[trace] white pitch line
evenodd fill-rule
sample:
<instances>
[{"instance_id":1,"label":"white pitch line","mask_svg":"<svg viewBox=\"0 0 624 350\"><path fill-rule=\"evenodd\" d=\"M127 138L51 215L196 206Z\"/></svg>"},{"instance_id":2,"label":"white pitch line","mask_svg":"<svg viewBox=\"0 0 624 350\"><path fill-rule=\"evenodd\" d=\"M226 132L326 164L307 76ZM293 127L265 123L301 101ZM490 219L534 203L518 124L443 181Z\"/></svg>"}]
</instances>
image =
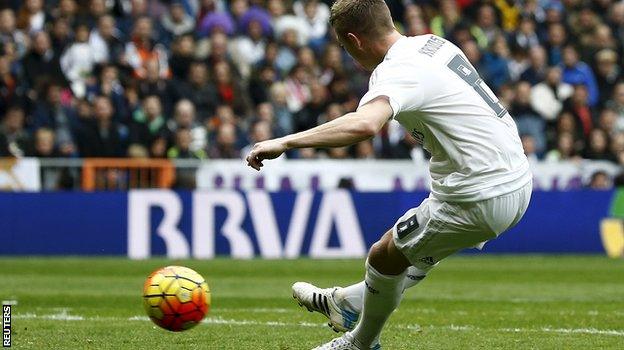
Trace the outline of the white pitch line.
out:
<instances>
[{"instance_id":1,"label":"white pitch line","mask_svg":"<svg viewBox=\"0 0 624 350\"><path fill-rule=\"evenodd\" d=\"M301 310L294 308L289 309L285 308L214 308L213 310L214 312L237 313L243 312L256 313L297 313Z\"/></svg>"},{"instance_id":2,"label":"white pitch line","mask_svg":"<svg viewBox=\"0 0 624 350\"><path fill-rule=\"evenodd\" d=\"M445 330L464 332L469 331L490 331L520 333L549 333L601 335L624 337L624 330L587 328L554 328L550 327L534 328L503 328L493 329L476 327L467 325L423 326L415 324L400 324L391 326L390 328L405 329L415 331L422 331L423 329L436 330L440 329ZM58 313L41 315L33 313L22 313L12 315L16 319L40 319L60 321L149 321L148 316L133 316L128 318L116 317L90 317L68 314L66 310ZM302 322L297 323L291 322L268 321L227 319L218 316L214 317L208 317L201 322L207 324L236 325L249 325L273 327L300 327L323 328L327 325L318 323Z\"/></svg>"}]
</instances>

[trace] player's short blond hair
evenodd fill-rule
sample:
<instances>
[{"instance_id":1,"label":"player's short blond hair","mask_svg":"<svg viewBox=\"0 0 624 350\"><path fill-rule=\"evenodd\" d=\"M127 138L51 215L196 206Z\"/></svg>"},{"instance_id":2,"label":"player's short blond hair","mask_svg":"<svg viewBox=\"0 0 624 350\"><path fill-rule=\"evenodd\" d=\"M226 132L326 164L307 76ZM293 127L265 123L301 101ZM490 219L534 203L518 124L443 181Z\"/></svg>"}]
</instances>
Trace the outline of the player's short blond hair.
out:
<instances>
[{"instance_id":1,"label":"player's short blond hair","mask_svg":"<svg viewBox=\"0 0 624 350\"><path fill-rule=\"evenodd\" d=\"M384 0L336 0L331 8L330 23L339 36L350 32L364 35L370 38L378 38L392 31L394 27L389 9Z\"/></svg>"}]
</instances>

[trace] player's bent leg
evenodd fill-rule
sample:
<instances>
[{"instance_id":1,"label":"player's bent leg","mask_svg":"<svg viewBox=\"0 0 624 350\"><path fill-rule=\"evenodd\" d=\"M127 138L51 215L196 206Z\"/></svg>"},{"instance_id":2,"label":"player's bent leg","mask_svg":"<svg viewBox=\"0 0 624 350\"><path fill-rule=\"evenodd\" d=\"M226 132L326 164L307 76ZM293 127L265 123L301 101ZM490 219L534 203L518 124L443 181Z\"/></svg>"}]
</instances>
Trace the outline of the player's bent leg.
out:
<instances>
[{"instance_id":1,"label":"player's bent leg","mask_svg":"<svg viewBox=\"0 0 624 350\"><path fill-rule=\"evenodd\" d=\"M365 290L363 298L363 305L361 317L357 325L353 331L322 346L316 349L334 349L338 348L351 349L379 349L379 336L386 321L390 315L398 305L401 299L406 271L411 264L395 246L392 237L392 230L383 236L370 250L366 264Z\"/></svg>"},{"instance_id":2,"label":"player's bent leg","mask_svg":"<svg viewBox=\"0 0 624 350\"><path fill-rule=\"evenodd\" d=\"M367 349L378 344L381 331L388 318L401 301L406 271L411 264L405 256L396 248L392 235L392 231L388 231L379 242L375 243L370 251L366 265L365 290L363 298L363 306L360 320L353 331L348 334L353 337L354 343L362 348Z\"/></svg>"}]
</instances>

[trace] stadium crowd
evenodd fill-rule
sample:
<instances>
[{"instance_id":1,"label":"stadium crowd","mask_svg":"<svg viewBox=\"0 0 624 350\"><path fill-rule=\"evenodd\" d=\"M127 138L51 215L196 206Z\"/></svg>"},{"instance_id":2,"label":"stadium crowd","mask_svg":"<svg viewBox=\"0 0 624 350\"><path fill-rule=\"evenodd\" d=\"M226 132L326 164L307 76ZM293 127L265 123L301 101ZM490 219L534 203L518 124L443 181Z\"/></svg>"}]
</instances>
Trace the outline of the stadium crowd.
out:
<instances>
[{"instance_id":1,"label":"stadium crowd","mask_svg":"<svg viewBox=\"0 0 624 350\"><path fill-rule=\"evenodd\" d=\"M238 158L253 142L309 128L355 109L367 87L368 75L350 59L337 43L328 24L330 1L312 0L56 0L2 0L0 16L0 156L69 157L137 157L210 159L215 158ZM398 28L406 35L437 34L459 45L516 120L527 156L552 162L580 159L598 159L624 165L624 83L622 70L624 35L624 1L540 0L387 0ZM349 148L326 150L307 149L287 154L289 158L407 158L423 155L415 140L392 122L374 139Z\"/></svg>"}]
</instances>

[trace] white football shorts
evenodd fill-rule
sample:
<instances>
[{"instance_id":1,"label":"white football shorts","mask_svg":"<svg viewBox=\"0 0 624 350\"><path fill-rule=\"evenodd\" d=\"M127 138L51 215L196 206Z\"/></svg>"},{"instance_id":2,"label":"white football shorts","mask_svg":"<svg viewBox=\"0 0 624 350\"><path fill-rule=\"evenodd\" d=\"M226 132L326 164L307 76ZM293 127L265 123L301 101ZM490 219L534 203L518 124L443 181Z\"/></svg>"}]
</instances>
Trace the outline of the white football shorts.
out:
<instances>
[{"instance_id":1,"label":"white football shorts","mask_svg":"<svg viewBox=\"0 0 624 350\"><path fill-rule=\"evenodd\" d=\"M427 270L441 260L458 251L467 248L482 248L487 241L495 238L503 232L517 224L527 210L532 192L532 181L521 188L510 193L481 201L473 202L448 202L440 201L430 196L422 202L420 206L408 210L396 223L393 228L393 237L396 246L415 267Z\"/></svg>"}]
</instances>

